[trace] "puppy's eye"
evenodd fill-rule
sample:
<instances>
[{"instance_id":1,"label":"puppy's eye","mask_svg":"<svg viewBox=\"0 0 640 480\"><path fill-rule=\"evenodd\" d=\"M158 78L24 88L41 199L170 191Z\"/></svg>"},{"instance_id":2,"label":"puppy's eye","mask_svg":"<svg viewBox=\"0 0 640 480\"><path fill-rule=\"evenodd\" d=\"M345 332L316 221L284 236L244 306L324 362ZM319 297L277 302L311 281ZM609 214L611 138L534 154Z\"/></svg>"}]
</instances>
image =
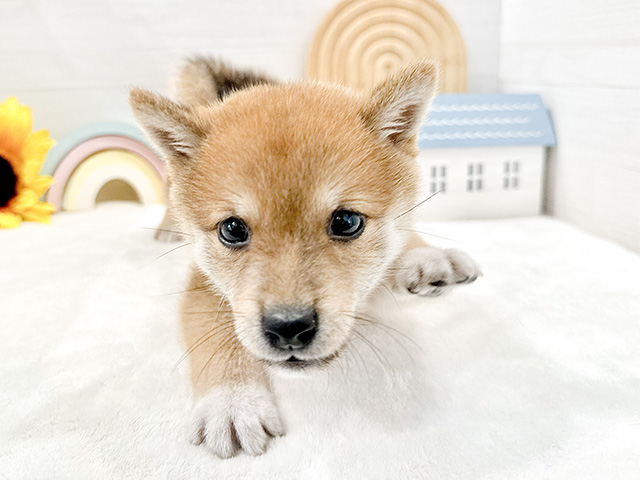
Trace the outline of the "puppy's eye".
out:
<instances>
[{"instance_id":1,"label":"puppy's eye","mask_svg":"<svg viewBox=\"0 0 640 480\"><path fill-rule=\"evenodd\" d=\"M336 240L347 241L352 240L360 236L364 229L365 225L365 217L360 213L348 210L336 210L332 215L328 229L330 237Z\"/></svg>"},{"instance_id":2,"label":"puppy's eye","mask_svg":"<svg viewBox=\"0 0 640 480\"><path fill-rule=\"evenodd\" d=\"M229 248L239 248L249 244L250 232L248 227L242 219L235 217L231 217L221 222L218 226L218 238L223 245Z\"/></svg>"}]
</instances>

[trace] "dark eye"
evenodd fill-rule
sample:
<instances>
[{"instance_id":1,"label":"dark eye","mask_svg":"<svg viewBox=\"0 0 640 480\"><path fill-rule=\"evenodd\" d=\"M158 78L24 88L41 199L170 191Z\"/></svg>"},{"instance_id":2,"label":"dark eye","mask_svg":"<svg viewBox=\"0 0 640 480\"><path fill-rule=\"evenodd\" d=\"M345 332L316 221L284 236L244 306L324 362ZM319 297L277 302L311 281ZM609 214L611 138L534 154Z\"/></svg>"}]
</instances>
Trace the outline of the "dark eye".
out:
<instances>
[{"instance_id":1,"label":"dark eye","mask_svg":"<svg viewBox=\"0 0 640 480\"><path fill-rule=\"evenodd\" d=\"M346 241L355 239L363 232L365 224L365 217L360 213L354 211L344 210L336 210L332 215L328 230L331 237L336 240Z\"/></svg>"},{"instance_id":2,"label":"dark eye","mask_svg":"<svg viewBox=\"0 0 640 480\"><path fill-rule=\"evenodd\" d=\"M239 248L248 244L250 236L250 233L248 228L244 221L236 217L231 217L218 224L218 238L222 244L229 248Z\"/></svg>"}]
</instances>

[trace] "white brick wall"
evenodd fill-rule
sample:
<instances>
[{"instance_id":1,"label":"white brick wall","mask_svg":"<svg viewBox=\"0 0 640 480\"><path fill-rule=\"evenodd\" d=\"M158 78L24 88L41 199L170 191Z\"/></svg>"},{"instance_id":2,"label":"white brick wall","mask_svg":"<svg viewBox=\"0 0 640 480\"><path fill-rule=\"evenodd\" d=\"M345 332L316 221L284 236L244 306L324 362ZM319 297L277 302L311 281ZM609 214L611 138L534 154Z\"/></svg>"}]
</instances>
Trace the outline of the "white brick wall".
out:
<instances>
[{"instance_id":1,"label":"white brick wall","mask_svg":"<svg viewBox=\"0 0 640 480\"><path fill-rule=\"evenodd\" d=\"M242 65L257 67L283 78L303 78L308 50L317 27L338 0L100 0L0 0L0 99L16 94L20 101L33 107L36 127L50 129L54 137L59 137L80 126L97 121L131 119L126 102L127 86L136 85L167 92L170 74L182 57L195 52L213 52ZM499 17L499 0L472 2L468 0L443 0L442 2L458 22L469 49L469 85L472 90L490 92L497 88Z\"/></svg>"},{"instance_id":2,"label":"white brick wall","mask_svg":"<svg viewBox=\"0 0 640 480\"><path fill-rule=\"evenodd\" d=\"M507 92L539 92L552 113L559 145L552 152L549 165L547 208L550 213L600 236L614 240L640 253L640 3L636 0L537 0L503 0L500 67L500 88Z\"/></svg>"}]
</instances>

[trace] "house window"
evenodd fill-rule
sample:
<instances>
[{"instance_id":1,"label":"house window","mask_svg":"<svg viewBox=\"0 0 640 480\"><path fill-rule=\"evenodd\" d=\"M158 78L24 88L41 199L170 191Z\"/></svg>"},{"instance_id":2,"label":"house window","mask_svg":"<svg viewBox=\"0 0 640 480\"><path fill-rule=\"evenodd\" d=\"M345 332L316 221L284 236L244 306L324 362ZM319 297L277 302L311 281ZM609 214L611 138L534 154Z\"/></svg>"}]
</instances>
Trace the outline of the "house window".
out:
<instances>
[{"instance_id":1,"label":"house window","mask_svg":"<svg viewBox=\"0 0 640 480\"><path fill-rule=\"evenodd\" d=\"M467 173L466 190L470 192L475 191L483 191L483 172L484 168L482 163L469 163L467 167Z\"/></svg>"},{"instance_id":2,"label":"house window","mask_svg":"<svg viewBox=\"0 0 640 480\"><path fill-rule=\"evenodd\" d=\"M447 181L446 179L447 175L447 168L444 164L440 166L431 166L429 172L429 179L430 193L434 194L437 192L446 193Z\"/></svg>"},{"instance_id":3,"label":"house window","mask_svg":"<svg viewBox=\"0 0 640 480\"><path fill-rule=\"evenodd\" d=\"M518 189L520 185L520 161L506 161L503 165L503 189L507 190L510 189Z\"/></svg>"}]
</instances>

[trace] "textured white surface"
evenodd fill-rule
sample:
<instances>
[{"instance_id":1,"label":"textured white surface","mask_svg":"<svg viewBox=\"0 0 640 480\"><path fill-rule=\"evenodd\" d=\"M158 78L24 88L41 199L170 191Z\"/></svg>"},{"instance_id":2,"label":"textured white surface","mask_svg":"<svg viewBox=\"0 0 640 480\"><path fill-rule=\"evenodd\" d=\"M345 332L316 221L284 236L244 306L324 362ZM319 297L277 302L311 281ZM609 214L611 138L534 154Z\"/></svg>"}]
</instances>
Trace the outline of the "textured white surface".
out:
<instances>
[{"instance_id":1,"label":"textured white surface","mask_svg":"<svg viewBox=\"0 0 640 480\"><path fill-rule=\"evenodd\" d=\"M165 295L182 289L188 247L153 260L173 246L152 241L152 232L140 226L154 226L163 212L158 208L106 204L94 212L57 214L52 226L26 224L14 231L0 231L0 294L2 334L0 338L0 478L23 479L113 478L318 479L440 478L453 479L627 479L640 472L640 282L640 257L548 218L433 224L420 229L458 241L431 237L434 243L468 250L484 268L484 278L437 299L398 298L384 303L395 328L414 339L420 349L396 333L393 339L384 328L362 331L381 352L377 356L362 342L331 371L306 379L275 379L276 392L287 435L273 441L266 455L219 460L186 440L190 393L185 365L173 370L183 350L176 313L178 295Z\"/></svg>"}]
</instances>

